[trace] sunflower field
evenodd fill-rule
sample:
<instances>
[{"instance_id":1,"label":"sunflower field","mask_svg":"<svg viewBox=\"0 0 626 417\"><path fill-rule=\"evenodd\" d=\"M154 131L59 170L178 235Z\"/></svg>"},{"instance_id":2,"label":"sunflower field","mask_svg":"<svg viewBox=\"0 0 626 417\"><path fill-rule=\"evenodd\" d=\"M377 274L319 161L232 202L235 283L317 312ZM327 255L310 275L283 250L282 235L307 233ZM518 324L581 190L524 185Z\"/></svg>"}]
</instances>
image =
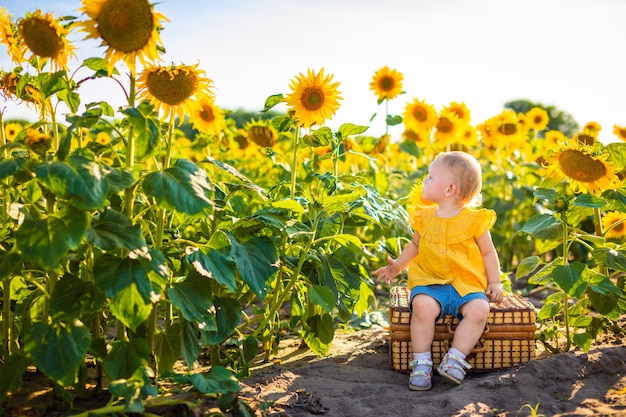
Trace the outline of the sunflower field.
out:
<instances>
[{"instance_id":1,"label":"sunflower field","mask_svg":"<svg viewBox=\"0 0 626 417\"><path fill-rule=\"evenodd\" d=\"M61 18L39 9L17 18L0 6L0 39L15 67L0 70L0 96L36 111L40 118L32 122L0 119L0 280L1 286L0 403L20 387L23 376L34 368L50 379L59 398L68 403L88 390L108 390L112 401L96 413L138 413L163 402L163 386L173 384L216 400L222 413L254 414L237 394L254 358L272 358L284 334L295 334L319 356L328 353L336 331L378 307L371 271L398 255L411 236L406 207L419 202L421 183L435 154L444 150L466 150L483 163L483 206L495 210L499 218L491 232L500 257L503 286L512 293L542 295L537 338L551 352L590 348L598 334L624 332L618 321L626 311L626 187L626 127L614 126L615 143L603 144L597 139L601 126L591 121L573 135L547 126L554 115L540 105L522 112L508 109L479 124L472 124L468 107L462 101L437 109L422 98L410 98L402 115L386 114L385 126L404 126L402 137L367 135L368 126L345 123L335 130L325 126L341 105L341 83L323 69L307 69L286 82L289 91L268 97L261 112L272 117L253 119L240 126L215 104L215 85L199 65L160 65L160 28L165 18L146 0L81 0L79 18ZM116 80L128 104L115 111L107 101L83 103L80 86L105 76ZM401 98L403 73L385 66L374 73L369 88L380 105ZM105 57L78 57L79 49L67 39L72 32L103 42ZM193 365L201 356L210 360L210 373L195 373ZM78 69L91 75L74 80ZM279 103L287 106L287 112L274 112ZM88 373L95 369L95 383L88 382Z\"/></svg>"}]
</instances>

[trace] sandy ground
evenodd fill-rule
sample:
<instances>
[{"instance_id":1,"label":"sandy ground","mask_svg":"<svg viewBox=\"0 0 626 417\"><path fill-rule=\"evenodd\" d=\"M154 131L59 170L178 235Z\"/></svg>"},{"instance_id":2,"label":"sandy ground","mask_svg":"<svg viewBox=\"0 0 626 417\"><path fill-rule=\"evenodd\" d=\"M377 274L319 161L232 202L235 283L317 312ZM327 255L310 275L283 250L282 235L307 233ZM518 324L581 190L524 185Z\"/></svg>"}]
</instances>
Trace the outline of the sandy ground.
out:
<instances>
[{"instance_id":1,"label":"sandy ground","mask_svg":"<svg viewBox=\"0 0 626 417\"><path fill-rule=\"evenodd\" d=\"M367 329L336 334L331 351L326 357L318 357L294 338L282 340L279 355L270 363L259 363L252 370L252 377L241 381L243 388L242 396L257 408L262 416L299 417L316 415L331 416L524 416L626 416L626 339L613 337L595 346L587 353L578 350L549 356L538 350L538 358L513 368L489 372L469 373L465 381L459 386L452 385L437 374L433 378L433 388L426 392L415 392L408 389L408 375L393 371L389 359L388 329L376 326Z\"/></svg>"}]
</instances>

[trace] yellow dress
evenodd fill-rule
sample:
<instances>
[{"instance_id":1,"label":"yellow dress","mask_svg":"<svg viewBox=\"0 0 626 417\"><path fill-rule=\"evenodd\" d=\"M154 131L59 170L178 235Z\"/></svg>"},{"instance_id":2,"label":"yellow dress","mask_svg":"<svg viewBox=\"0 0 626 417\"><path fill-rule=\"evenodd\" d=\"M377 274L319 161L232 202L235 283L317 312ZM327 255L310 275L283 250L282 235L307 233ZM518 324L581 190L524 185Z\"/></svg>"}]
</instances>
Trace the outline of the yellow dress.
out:
<instances>
[{"instance_id":1,"label":"yellow dress","mask_svg":"<svg viewBox=\"0 0 626 417\"><path fill-rule=\"evenodd\" d=\"M496 220L496 214L493 210L464 208L459 214L451 218L439 218L436 214L436 206L429 207L417 207L410 215L409 219L414 230L420 235L419 254L409 265L408 272L408 289L420 285L445 284L451 283L461 296L474 292L485 292L487 285L487 277L482 256L475 239L487 232L492 227Z\"/></svg>"}]
</instances>

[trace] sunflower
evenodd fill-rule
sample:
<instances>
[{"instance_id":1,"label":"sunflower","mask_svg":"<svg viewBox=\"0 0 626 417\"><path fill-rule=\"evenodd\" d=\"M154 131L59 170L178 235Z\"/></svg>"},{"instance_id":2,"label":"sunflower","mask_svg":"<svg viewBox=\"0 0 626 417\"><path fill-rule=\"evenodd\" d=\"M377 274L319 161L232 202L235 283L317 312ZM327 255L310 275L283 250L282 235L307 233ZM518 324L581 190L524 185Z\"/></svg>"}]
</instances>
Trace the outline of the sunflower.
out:
<instances>
[{"instance_id":1,"label":"sunflower","mask_svg":"<svg viewBox=\"0 0 626 417\"><path fill-rule=\"evenodd\" d=\"M583 131L576 134L573 136L572 140L584 145L591 147L596 143L597 139L598 132L589 131L587 130L583 130Z\"/></svg>"},{"instance_id":2,"label":"sunflower","mask_svg":"<svg viewBox=\"0 0 626 417\"><path fill-rule=\"evenodd\" d=\"M422 198L423 188L423 184L420 182L412 186L412 188L407 196L406 202L407 212L411 215L418 207L422 207L436 205L432 201L426 200Z\"/></svg>"},{"instance_id":3,"label":"sunflower","mask_svg":"<svg viewBox=\"0 0 626 417\"><path fill-rule=\"evenodd\" d=\"M557 130L550 130L545 133L544 138L544 144L547 149L552 149L557 148L559 144L567 142L567 138L561 131Z\"/></svg>"},{"instance_id":4,"label":"sunflower","mask_svg":"<svg viewBox=\"0 0 626 417\"><path fill-rule=\"evenodd\" d=\"M529 129L533 129L536 133L545 129L550 121L548 113L545 109L538 107L532 107L525 115L526 121Z\"/></svg>"},{"instance_id":5,"label":"sunflower","mask_svg":"<svg viewBox=\"0 0 626 417\"><path fill-rule=\"evenodd\" d=\"M165 67L155 66L147 68L140 74L137 85L138 91L138 99L150 100L157 112L163 110L163 121L170 116L177 116L181 122L186 114L190 114L198 104L193 98L213 97L212 86L213 81L205 77L205 71L197 69L197 64L192 66L182 65Z\"/></svg>"},{"instance_id":6,"label":"sunflower","mask_svg":"<svg viewBox=\"0 0 626 417\"><path fill-rule=\"evenodd\" d=\"M403 131L402 136L403 140L409 140L418 144L422 145L426 145L430 143L430 135L429 131L424 129L418 130L408 129L408 128Z\"/></svg>"},{"instance_id":7,"label":"sunflower","mask_svg":"<svg viewBox=\"0 0 626 417\"><path fill-rule=\"evenodd\" d=\"M111 141L111 137L108 132L104 131L101 131L96 134L95 141L101 145L105 145L109 143Z\"/></svg>"},{"instance_id":8,"label":"sunflower","mask_svg":"<svg viewBox=\"0 0 626 417\"><path fill-rule=\"evenodd\" d=\"M465 130L465 126L467 123L463 121L452 111L442 111L438 119L434 135L435 143L439 143L441 145L445 145L459 142Z\"/></svg>"},{"instance_id":9,"label":"sunflower","mask_svg":"<svg viewBox=\"0 0 626 417\"><path fill-rule=\"evenodd\" d=\"M21 55L25 56L28 51L32 52L31 57L37 56L46 59L50 59L52 68L56 70L61 69L67 69L68 59L77 57L74 52L76 48L68 42L67 37L69 33L68 27L61 26L52 13L43 14L40 9L33 13L27 13L25 17L19 19L17 23L19 36L22 41L19 45Z\"/></svg>"},{"instance_id":10,"label":"sunflower","mask_svg":"<svg viewBox=\"0 0 626 417\"><path fill-rule=\"evenodd\" d=\"M378 103L380 103L384 100L390 100L403 93L402 86L403 74L386 66L376 71L370 84L370 90L374 91L378 98Z\"/></svg>"},{"instance_id":11,"label":"sunflower","mask_svg":"<svg viewBox=\"0 0 626 417\"><path fill-rule=\"evenodd\" d=\"M308 128L315 124L319 125L323 125L326 119L330 119L335 113L340 106L338 100L343 100L337 88L340 82L332 83L333 75L324 76L324 70L323 68L316 74L310 69L307 70L307 76L301 73L292 80L289 86L293 92L285 98L287 104L293 112L298 125Z\"/></svg>"},{"instance_id":12,"label":"sunflower","mask_svg":"<svg viewBox=\"0 0 626 417\"><path fill-rule=\"evenodd\" d=\"M4 7L0 7L0 43L7 45L9 58L15 63L20 65L23 61L23 53L20 47L20 43L19 39L17 26L12 21L12 15L8 13Z\"/></svg>"},{"instance_id":13,"label":"sunflower","mask_svg":"<svg viewBox=\"0 0 626 417\"><path fill-rule=\"evenodd\" d=\"M611 212L607 212L602 218L602 222L603 230L605 230L605 237L608 239L624 239L626 236L626 216L623 212L613 211Z\"/></svg>"},{"instance_id":14,"label":"sunflower","mask_svg":"<svg viewBox=\"0 0 626 417\"><path fill-rule=\"evenodd\" d=\"M269 121L259 119L257 120L252 119L244 125L244 129L247 133L247 137L248 141L251 141L264 148L271 148L276 144L278 137L278 133Z\"/></svg>"},{"instance_id":15,"label":"sunflower","mask_svg":"<svg viewBox=\"0 0 626 417\"><path fill-rule=\"evenodd\" d=\"M4 136L6 141L14 141L17 136L23 129L22 125L18 123L7 123L4 127Z\"/></svg>"},{"instance_id":16,"label":"sunflower","mask_svg":"<svg viewBox=\"0 0 626 417\"><path fill-rule=\"evenodd\" d=\"M621 140L625 142L626 142L626 127L617 125L614 125L613 133Z\"/></svg>"},{"instance_id":17,"label":"sunflower","mask_svg":"<svg viewBox=\"0 0 626 417\"><path fill-rule=\"evenodd\" d=\"M450 111L457 115L457 117L461 120L468 122L471 120L470 111L464 102L459 103L455 102L451 102L448 106L445 106L442 110L442 112Z\"/></svg>"},{"instance_id":18,"label":"sunflower","mask_svg":"<svg viewBox=\"0 0 626 417\"><path fill-rule=\"evenodd\" d=\"M573 192L587 192L595 195L599 195L608 189L615 188L619 185L620 180L614 171L614 165L607 160L609 155L608 153L593 155L588 148L575 141L570 141L567 145L563 145L546 157L544 165L548 168L546 175L561 180L565 180L569 182Z\"/></svg>"},{"instance_id":19,"label":"sunflower","mask_svg":"<svg viewBox=\"0 0 626 417\"><path fill-rule=\"evenodd\" d=\"M516 146L526 139L527 130L524 125L520 120L517 114L512 109L506 109L499 114L492 118L487 123L489 123L490 134L492 134L499 147L511 146Z\"/></svg>"},{"instance_id":20,"label":"sunflower","mask_svg":"<svg viewBox=\"0 0 626 417\"><path fill-rule=\"evenodd\" d=\"M584 131L592 132L597 134L598 133L602 130L602 126L599 123L595 121L588 121L583 128Z\"/></svg>"},{"instance_id":21,"label":"sunflower","mask_svg":"<svg viewBox=\"0 0 626 417\"><path fill-rule=\"evenodd\" d=\"M226 128L225 112L215 104L212 98L207 96L203 96L197 101L197 105L192 110L190 114L190 121L196 129L209 135L217 136Z\"/></svg>"},{"instance_id":22,"label":"sunflower","mask_svg":"<svg viewBox=\"0 0 626 417\"><path fill-rule=\"evenodd\" d=\"M128 66L133 77L135 74L135 67L137 59L145 66L159 60L159 49L163 49L159 33L162 28L161 21L170 21L163 15L154 11L152 5L146 0L82 0L83 7L78 9L92 19L80 23L82 30L88 34L86 38L102 39L101 45L108 47L104 58L108 63L108 73L112 72L115 64L122 59Z\"/></svg>"},{"instance_id":23,"label":"sunflower","mask_svg":"<svg viewBox=\"0 0 626 417\"><path fill-rule=\"evenodd\" d=\"M428 130L436 126L438 122L437 112L434 107L422 100L415 98L412 103L408 103L405 107L403 115L403 122L406 128L415 131Z\"/></svg>"}]
</instances>

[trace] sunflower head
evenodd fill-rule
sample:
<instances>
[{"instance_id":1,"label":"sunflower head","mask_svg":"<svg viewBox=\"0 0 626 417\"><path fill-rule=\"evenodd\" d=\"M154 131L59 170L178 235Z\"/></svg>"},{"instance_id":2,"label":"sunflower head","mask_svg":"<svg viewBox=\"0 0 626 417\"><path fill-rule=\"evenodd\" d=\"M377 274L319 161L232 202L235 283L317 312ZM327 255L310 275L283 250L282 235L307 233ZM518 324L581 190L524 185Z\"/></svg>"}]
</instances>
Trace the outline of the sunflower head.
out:
<instances>
[{"instance_id":1,"label":"sunflower head","mask_svg":"<svg viewBox=\"0 0 626 417\"><path fill-rule=\"evenodd\" d=\"M617 187L621 181L614 171L614 164L608 161L608 153L592 154L589 148L575 141L570 141L567 145L563 145L546 158L544 163L547 168L547 176L560 180L568 181L573 192L586 192L596 195L600 195L606 190Z\"/></svg>"},{"instance_id":2,"label":"sunflower head","mask_svg":"<svg viewBox=\"0 0 626 417\"><path fill-rule=\"evenodd\" d=\"M331 119L340 106L339 102L342 98L338 90L339 82L332 83L333 76L324 74L323 67L317 74L309 68L306 76L301 73L292 80L289 86L292 92L286 96L285 100L289 108L293 112L297 125L309 128L314 125L323 125L327 119Z\"/></svg>"},{"instance_id":3,"label":"sunflower head","mask_svg":"<svg viewBox=\"0 0 626 417\"><path fill-rule=\"evenodd\" d=\"M127 64L133 77L135 73L136 61L138 60L144 65L150 65L159 60L159 50L163 49L159 33L162 28L161 21L169 21L165 16L154 11L152 5L146 0L82 0L83 7L79 9L87 15L90 19L80 23L82 30L88 34L87 38L102 39L102 45L108 47L104 57L108 64L108 73L112 72L115 64L122 59Z\"/></svg>"},{"instance_id":4,"label":"sunflower head","mask_svg":"<svg viewBox=\"0 0 626 417\"><path fill-rule=\"evenodd\" d=\"M173 66L166 67L155 66L147 68L140 74L138 82L138 99L147 99L155 106L156 111L163 110L162 119L166 119L171 116L178 116L180 123L184 119L184 115L192 113L193 109L198 107L198 103L193 99L205 97L213 98L212 85L212 80L206 78L204 71L197 69L197 65L189 66L185 65Z\"/></svg>"},{"instance_id":5,"label":"sunflower head","mask_svg":"<svg viewBox=\"0 0 626 417\"><path fill-rule=\"evenodd\" d=\"M613 132L613 134L617 136L621 141L626 142L626 127L624 126L614 125Z\"/></svg>"},{"instance_id":6,"label":"sunflower head","mask_svg":"<svg viewBox=\"0 0 626 417\"><path fill-rule=\"evenodd\" d=\"M548 149L553 149L559 146L559 144L567 142L567 138L560 130L550 130L545 133L544 138L544 146Z\"/></svg>"},{"instance_id":7,"label":"sunflower head","mask_svg":"<svg viewBox=\"0 0 626 417\"><path fill-rule=\"evenodd\" d=\"M20 43L17 25L12 20L12 15L8 13L4 7L0 7L0 42L6 45L8 49L8 54L13 63L20 64L24 61L23 52L20 47Z\"/></svg>"},{"instance_id":8,"label":"sunflower head","mask_svg":"<svg viewBox=\"0 0 626 417\"><path fill-rule=\"evenodd\" d=\"M603 230L605 230L605 237L608 239L612 239L623 240L626 236L626 216L624 213L617 211L613 211L611 212L607 212L602 218L602 222Z\"/></svg>"},{"instance_id":9,"label":"sunflower head","mask_svg":"<svg viewBox=\"0 0 626 417\"><path fill-rule=\"evenodd\" d=\"M542 131L546 128L549 122L549 116L548 112L544 109L539 107L532 107L525 115L525 119L529 129L532 129L536 132Z\"/></svg>"},{"instance_id":10,"label":"sunflower head","mask_svg":"<svg viewBox=\"0 0 626 417\"><path fill-rule=\"evenodd\" d=\"M20 41L19 47L23 57L29 51L34 56L50 61L53 69L67 69L69 59L77 57L74 52L75 48L68 42L67 37L69 33L69 26L62 26L59 21L53 14L49 13L44 14L40 9L33 13L27 13L24 18L19 19L17 24Z\"/></svg>"},{"instance_id":11,"label":"sunflower head","mask_svg":"<svg viewBox=\"0 0 626 417\"><path fill-rule=\"evenodd\" d=\"M403 93L402 88L403 74L386 66L376 71L370 84L370 90L374 91L378 98L378 103L382 103L382 101L392 99Z\"/></svg>"},{"instance_id":12,"label":"sunflower head","mask_svg":"<svg viewBox=\"0 0 626 417\"><path fill-rule=\"evenodd\" d=\"M470 111L468 107L466 106L464 102L459 103L455 102L451 102L448 106L443 107L442 112L451 112L455 114L459 119L463 121L470 122L471 118Z\"/></svg>"},{"instance_id":13,"label":"sunflower head","mask_svg":"<svg viewBox=\"0 0 626 417\"><path fill-rule=\"evenodd\" d=\"M444 145L454 143L458 143L461 139L466 127L467 123L460 119L457 114L451 111L442 111L439 116L434 134L435 144Z\"/></svg>"},{"instance_id":14,"label":"sunflower head","mask_svg":"<svg viewBox=\"0 0 626 417\"><path fill-rule=\"evenodd\" d=\"M598 122L594 121L588 121L583 128L583 130L597 135L602 129L602 127Z\"/></svg>"},{"instance_id":15,"label":"sunflower head","mask_svg":"<svg viewBox=\"0 0 626 417\"><path fill-rule=\"evenodd\" d=\"M259 146L266 148L271 148L276 144L278 137L278 133L268 120L256 120L252 119L244 125L244 129L247 133L247 140L255 143Z\"/></svg>"},{"instance_id":16,"label":"sunflower head","mask_svg":"<svg viewBox=\"0 0 626 417\"><path fill-rule=\"evenodd\" d=\"M196 129L209 135L213 136L217 136L226 128L225 113L222 109L215 104L213 98L208 96L203 96L197 101L197 105L193 108L190 114L190 121Z\"/></svg>"},{"instance_id":17,"label":"sunflower head","mask_svg":"<svg viewBox=\"0 0 626 417\"><path fill-rule=\"evenodd\" d=\"M425 102L425 100L420 100L416 98L411 103L406 104L403 116L403 122L406 128L414 131L429 130L436 126L438 122L437 112L431 104Z\"/></svg>"},{"instance_id":18,"label":"sunflower head","mask_svg":"<svg viewBox=\"0 0 626 417\"><path fill-rule=\"evenodd\" d=\"M17 136L23 129L22 125L18 123L7 123L4 127L4 137L6 141L14 141Z\"/></svg>"}]
</instances>

